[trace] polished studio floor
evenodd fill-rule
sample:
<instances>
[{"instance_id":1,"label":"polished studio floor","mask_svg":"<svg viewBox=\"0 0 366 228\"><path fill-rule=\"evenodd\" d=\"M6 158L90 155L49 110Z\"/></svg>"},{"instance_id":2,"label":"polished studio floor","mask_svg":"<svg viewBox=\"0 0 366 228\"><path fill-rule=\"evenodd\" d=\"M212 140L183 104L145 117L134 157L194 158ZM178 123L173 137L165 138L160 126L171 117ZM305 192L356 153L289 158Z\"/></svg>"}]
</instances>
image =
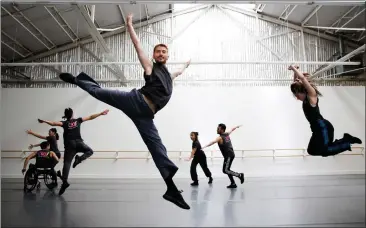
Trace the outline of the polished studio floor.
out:
<instances>
[{"instance_id":1,"label":"polished studio floor","mask_svg":"<svg viewBox=\"0 0 366 228\"><path fill-rule=\"evenodd\" d=\"M186 200L191 206L191 210L182 210L167 201L163 200L162 195L165 191L165 186L161 179L144 180L140 179L104 179L70 180L71 185L62 197L57 196L58 190L54 193L47 190L43 183L41 190L26 194L23 193L23 179L3 179L1 197L1 219L2 227L107 227L136 226L171 226L175 227L220 226L290 226L365 227L365 175L344 175L342 176L322 176L275 178L247 178L245 183L234 190L226 189L227 179L214 179L212 186L208 185L206 179L201 179L199 187L190 187L190 179L177 179L176 182L180 189L184 190L183 195Z\"/></svg>"}]
</instances>

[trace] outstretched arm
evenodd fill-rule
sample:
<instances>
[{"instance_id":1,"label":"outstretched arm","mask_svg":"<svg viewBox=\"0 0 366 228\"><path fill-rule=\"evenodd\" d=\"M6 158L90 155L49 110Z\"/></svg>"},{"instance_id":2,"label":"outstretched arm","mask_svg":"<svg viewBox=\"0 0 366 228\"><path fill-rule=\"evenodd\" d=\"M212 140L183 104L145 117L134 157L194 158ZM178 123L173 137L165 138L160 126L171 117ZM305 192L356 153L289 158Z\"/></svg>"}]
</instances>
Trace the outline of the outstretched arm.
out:
<instances>
[{"instance_id":1,"label":"outstretched arm","mask_svg":"<svg viewBox=\"0 0 366 228\"><path fill-rule=\"evenodd\" d=\"M314 88L310 83L307 78L308 74L305 74L305 75L301 72L299 71L298 67L295 67L291 65L288 69L293 71L294 73L294 77L296 77L304 86L307 91L308 94L311 99L317 98L317 94L315 89ZM316 101L315 102L316 104Z\"/></svg>"},{"instance_id":2,"label":"outstretched arm","mask_svg":"<svg viewBox=\"0 0 366 228\"><path fill-rule=\"evenodd\" d=\"M230 130L225 133L228 133L229 135L238 128L242 126L243 125L239 125L235 127L234 127Z\"/></svg>"},{"instance_id":3,"label":"outstretched arm","mask_svg":"<svg viewBox=\"0 0 366 228\"><path fill-rule=\"evenodd\" d=\"M34 149L33 148L33 147L37 147L41 145L39 144L30 144L28 148L30 150Z\"/></svg>"},{"instance_id":4,"label":"outstretched arm","mask_svg":"<svg viewBox=\"0 0 366 228\"><path fill-rule=\"evenodd\" d=\"M152 71L153 64L152 63L149 59L145 53L137 35L135 31L134 30L132 22L132 14L129 14L127 17L127 29L130 35L130 37L132 41L138 56L138 58L144 70L146 75L151 75Z\"/></svg>"},{"instance_id":5,"label":"outstretched arm","mask_svg":"<svg viewBox=\"0 0 366 228\"><path fill-rule=\"evenodd\" d=\"M301 82L301 81L298 77L296 73L294 71L293 78L293 82ZM309 76L309 74L304 72L302 73L307 80ZM295 67L298 71L299 70L299 66L294 66L294 69Z\"/></svg>"},{"instance_id":6,"label":"outstretched arm","mask_svg":"<svg viewBox=\"0 0 366 228\"><path fill-rule=\"evenodd\" d=\"M31 130L26 130L26 133L29 134L30 134L41 139L46 139L46 136L43 136L36 133Z\"/></svg>"},{"instance_id":7,"label":"outstretched arm","mask_svg":"<svg viewBox=\"0 0 366 228\"><path fill-rule=\"evenodd\" d=\"M38 119L38 122L41 123L45 123L51 126L62 126L62 122L56 121L55 122L51 121L44 120L40 119Z\"/></svg>"},{"instance_id":8,"label":"outstretched arm","mask_svg":"<svg viewBox=\"0 0 366 228\"><path fill-rule=\"evenodd\" d=\"M95 114L85 117L82 118L83 122L87 121L92 120L102 115L107 115L109 111L108 109L106 110L105 110L102 112Z\"/></svg>"},{"instance_id":9,"label":"outstretched arm","mask_svg":"<svg viewBox=\"0 0 366 228\"><path fill-rule=\"evenodd\" d=\"M173 80L184 72L185 69L188 68L189 64L190 65L191 60L189 60L184 66L183 68L178 71L174 72L171 77L172 79Z\"/></svg>"},{"instance_id":10,"label":"outstretched arm","mask_svg":"<svg viewBox=\"0 0 366 228\"><path fill-rule=\"evenodd\" d=\"M33 159L36 155L37 152L34 152L32 153L25 159L22 171L23 175L26 170L26 168L28 164L29 160Z\"/></svg>"},{"instance_id":11,"label":"outstretched arm","mask_svg":"<svg viewBox=\"0 0 366 228\"><path fill-rule=\"evenodd\" d=\"M216 138L216 139L205 146L201 148L203 149L213 145L213 144L218 143L219 143L219 142L221 138L219 137Z\"/></svg>"}]
</instances>

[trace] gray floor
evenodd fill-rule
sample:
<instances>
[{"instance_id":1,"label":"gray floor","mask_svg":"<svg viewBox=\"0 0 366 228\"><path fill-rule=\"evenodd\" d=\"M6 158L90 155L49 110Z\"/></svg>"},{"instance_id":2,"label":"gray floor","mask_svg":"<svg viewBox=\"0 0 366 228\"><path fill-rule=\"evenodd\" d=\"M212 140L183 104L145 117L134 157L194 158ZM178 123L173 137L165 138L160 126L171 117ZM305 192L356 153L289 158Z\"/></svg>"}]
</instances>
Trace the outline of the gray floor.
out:
<instances>
[{"instance_id":1,"label":"gray floor","mask_svg":"<svg viewBox=\"0 0 366 228\"><path fill-rule=\"evenodd\" d=\"M21 179L2 179L1 207L2 227L18 226L39 227L110 227L133 226L178 226L183 227L212 226L294 226L361 227L365 226L365 175L350 175L346 176L321 176L286 178L247 178L245 183L234 190L226 189L228 179L215 179L211 188L204 179L200 181L200 187L190 187L188 179L176 179L177 185L184 190L183 195L192 208L188 211L182 210L167 201L163 200L162 195L165 191L165 186L161 179L140 180L125 179L113 180L71 180L71 185L62 197L57 196L58 190L54 193L47 190L43 183L40 191L29 194L23 194L23 185Z\"/></svg>"}]
</instances>

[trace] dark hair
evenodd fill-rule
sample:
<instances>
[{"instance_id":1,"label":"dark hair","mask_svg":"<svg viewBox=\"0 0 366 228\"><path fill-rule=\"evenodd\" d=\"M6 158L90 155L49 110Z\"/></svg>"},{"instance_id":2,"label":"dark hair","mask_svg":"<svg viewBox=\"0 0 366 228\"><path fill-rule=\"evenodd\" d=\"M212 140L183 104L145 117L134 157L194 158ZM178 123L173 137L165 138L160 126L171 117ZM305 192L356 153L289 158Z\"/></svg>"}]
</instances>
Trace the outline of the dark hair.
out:
<instances>
[{"instance_id":1,"label":"dark hair","mask_svg":"<svg viewBox=\"0 0 366 228\"><path fill-rule=\"evenodd\" d=\"M153 52L155 52L156 48L161 47L163 47L167 49L168 51L168 49L167 45L163 44L158 44L154 47Z\"/></svg>"},{"instance_id":2,"label":"dark hair","mask_svg":"<svg viewBox=\"0 0 366 228\"><path fill-rule=\"evenodd\" d=\"M46 141L43 141L40 145L41 149L46 149L49 145L50 144Z\"/></svg>"},{"instance_id":3,"label":"dark hair","mask_svg":"<svg viewBox=\"0 0 366 228\"><path fill-rule=\"evenodd\" d=\"M221 123L217 126L220 128L225 131L226 129L226 125L222 123Z\"/></svg>"},{"instance_id":4,"label":"dark hair","mask_svg":"<svg viewBox=\"0 0 366 228\"><path fill-rule=\"evenodd\" d=\"M197 132L193 132L193 131L190 133L195 135L195 140L198 140L198 137L199 133Z\"/></svg>"},{"instance_id":5,"label":"dark hair","mask_svg":"<svg viewBox=\"0 0 366 228\"><path fill-rule=\"evenodd\" d=\"M291 84L290 89L291 87L291 92L294 94L298 93L302 93L306 94L308 93L304 85L302 84L304 83L299 82L295 82ZM310 83L313 88L315 89L316 93L318 96L322 96L322 95L318 90L316 86L314 84Z\"/></svg>"},{"instance_id":6,"label":"dark hair","mask_svg":"<svg viewBox=\"0 0 366 228\"><path fill-rule=\"evenodd\" d=\"M67 108L66 110L65 108L64 115L62 118L69 120L72 118L73 114L73 110L71 108Z\"/></svg>"},{"instance_id":7,"label":"dark hair","mask_svg":"<svg viewBox=\"0 0 366 228\"><path fill-rule=\"evenodd\" d=\"M59 136L57 132L57 129L55 128L51 128L50 131L51 131L55 134L56 140L59 140Z\"/></svg>"}]
</instances>

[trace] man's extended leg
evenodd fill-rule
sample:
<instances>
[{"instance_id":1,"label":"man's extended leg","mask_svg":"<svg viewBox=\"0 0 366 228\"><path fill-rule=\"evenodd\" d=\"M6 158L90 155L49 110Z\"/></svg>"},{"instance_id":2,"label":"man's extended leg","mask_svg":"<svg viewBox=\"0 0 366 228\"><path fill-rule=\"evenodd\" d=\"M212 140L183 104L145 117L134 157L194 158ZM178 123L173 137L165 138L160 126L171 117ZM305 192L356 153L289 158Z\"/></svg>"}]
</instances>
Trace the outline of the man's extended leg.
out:
<instances>
[{"instance_id":1,"label":"man's extended leg","mask_svg":"<svg viewBox=\"0 0 366 228\"><path fill-rule=\"evenodd\" d=\"M175 185L172 179L176 172L177 172L178 168L168 157L166 148L163 144L158 132L152 119L148 118L135 118L132 119L138 130L142 138L149 150L152 156L153 160L161 175L166 183L167 187L167 191L164 195L163 198L171 202L184 209L190 209L189 205L185 202L180 192Z\"/></svg>"},{"instance_id":2,"label":"man's extended leg","mask_svg":"<svg viewBox=\"0 0 366 228\"><path fill-rule=\"evenodd\" d=\"M128 116L130 115L130 112L133 107L131 101L131 96L130 92L101 88L99 84L96 82L89 76L83 72L76 77L68 73L64 73L60 74L60 78L64 81L78 86L85 91L95 98L122 111Z\"/></svg>"}]
</instances>

